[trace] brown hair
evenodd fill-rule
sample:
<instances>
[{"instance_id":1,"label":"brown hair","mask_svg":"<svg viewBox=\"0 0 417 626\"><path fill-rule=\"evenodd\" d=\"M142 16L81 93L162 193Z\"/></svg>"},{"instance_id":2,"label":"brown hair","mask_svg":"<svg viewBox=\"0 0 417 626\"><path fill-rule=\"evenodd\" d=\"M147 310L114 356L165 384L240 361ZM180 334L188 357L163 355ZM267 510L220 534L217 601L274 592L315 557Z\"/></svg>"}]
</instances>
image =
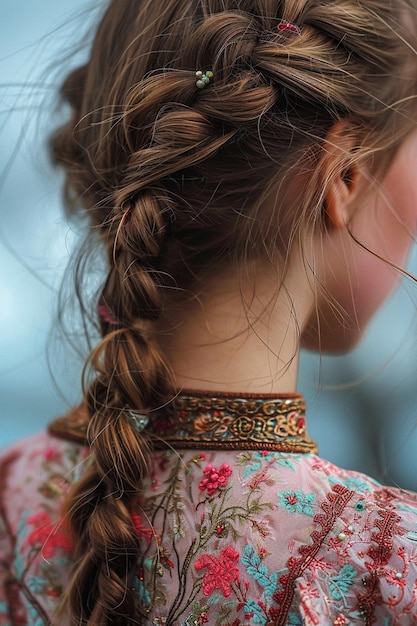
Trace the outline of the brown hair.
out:
<instances>
[{"instance_id":1,"label":"brown hair","mask_svg":"<svg viewBox=\"0 0 417 626\"><path fill-rule=\"evenodd\" d=\"M145 620L128 580L140 550L130 514L146 464L147 447L129 419L127 408L146 414L170 399L174 385L172 373L152 338L152 321L159 317L172 286L190 291L212 264L237 262L258 255L284 260L291 242L301 237L308 226L323 225L323 199L329 180L322 181L319 157L327 132L338 121L347 119L354 135L362 140L348 159L355 160L383 153L391 155L410 128L407 99L416 85L406 74L407 61L413 53L400 18L411 13L411 1L362 0L145 0L137 1L112 0L99 26L88 63L71 72L62 86L61 96L71 107L71 119L51 139L52 160L66 169L66 200L70 209L88 214L91 242L106 247L109 270L100 299L111 311L101 319L102 340L89 358L95 377L86 390L92 462L67 499L67 511L77 543L77 560L64 605L76 624L137 624ZM277 203L271 215L262 211L262 200L277 184L285 186L291 171L301 166L310 170L310 181L300 203ZM212 70L215 76L205 89L197 89L195 70ZM300 33L276 28L282 19L298 26Z\"/></svg>"}]
</instances>

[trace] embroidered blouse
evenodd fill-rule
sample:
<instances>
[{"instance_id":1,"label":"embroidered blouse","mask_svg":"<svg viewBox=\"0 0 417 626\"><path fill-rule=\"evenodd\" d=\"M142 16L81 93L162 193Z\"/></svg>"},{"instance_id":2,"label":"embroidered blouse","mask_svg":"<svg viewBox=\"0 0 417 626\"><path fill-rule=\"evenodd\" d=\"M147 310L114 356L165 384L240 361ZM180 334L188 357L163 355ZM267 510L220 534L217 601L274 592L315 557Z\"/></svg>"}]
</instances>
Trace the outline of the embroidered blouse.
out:
<instances>
[{"instance_id":1,"label":"embroidered blouse","mask_svg":"<svg viewBox=\"0 0 417 626\"><path fill-rule=\"evenodd\" d=\"M381 485L365 475L339 468L318 457L306 430L301 398L278 399L180 397L176 404L176 412L164 420L140 425L162 448L161 439L173 446L152 452L149 472L143 483L145 496L132 517L142 549L134 583L147 625L280 626L417 625L417 495ZM44 626L57 623L53 617L69 578L73 543L59 512L69 486L81 476L90 453L83 441L85 424L60 421L47 432L18 444L0 457L0 626Z\"/></svg>"}]
</instances>

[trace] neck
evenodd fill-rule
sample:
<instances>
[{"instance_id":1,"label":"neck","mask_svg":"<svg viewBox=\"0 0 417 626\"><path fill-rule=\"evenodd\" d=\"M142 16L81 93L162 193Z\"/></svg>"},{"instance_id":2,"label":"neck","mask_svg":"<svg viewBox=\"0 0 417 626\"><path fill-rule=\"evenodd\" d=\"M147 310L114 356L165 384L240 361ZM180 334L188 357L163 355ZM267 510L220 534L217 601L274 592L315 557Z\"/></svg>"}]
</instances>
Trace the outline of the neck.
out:
<instances>
[{"instance_id":1,"label":"neck","mask_svg":"<svg viewBox=\"0 0 417 626\"><path fill-rule=\"evenodd\" d=\"M156 335L161 350L174 371L177 388L196 389L210 389L227 392L290 393L296 391L298 368L300 331L311 309L311 297L306 298L305 294L310 292L307 286L300 287L303 275L299 264L292 264L281 288L277 273L265 266L253 268L242 280L242 273L231 270L217 272L204 281L204 288L192 299L179 303L180 296L168 306L163 317L157 324Z\"/></svg>"}]
</instances>

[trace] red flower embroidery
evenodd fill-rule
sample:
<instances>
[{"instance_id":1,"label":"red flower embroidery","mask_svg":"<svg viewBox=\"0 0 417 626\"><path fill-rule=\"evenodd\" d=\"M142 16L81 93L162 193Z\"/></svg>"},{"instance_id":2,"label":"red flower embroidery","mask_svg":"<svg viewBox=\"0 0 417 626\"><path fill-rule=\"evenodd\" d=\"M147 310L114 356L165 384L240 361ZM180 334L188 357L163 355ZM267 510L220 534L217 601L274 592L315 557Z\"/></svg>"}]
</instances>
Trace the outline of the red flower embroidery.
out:
<instances>
[{"instance_id":1,"label":"red flower embroidery","mask_svg":"<svg viewBox=\"0 0 417 626\"><path fill-rule=\"evenodd\" d=\"M232 581L238 581L239 577L239 570L234 565L239 558L239 553L230 546L226 546L221 552L218 558L210 554L204 554L195 562L194 566L198 572L206 567L206 572L202 584L203 592L205 596L210 596L217 588L221 591L225 597L229 597L231 593L231 585Z\"/></svg>"},{"instance_id":2,"label":"red flower embroidery","mask_svg":"<svg viewBox=\"0 0 417 626\"><path fill-rule=\"evenodd\" d=\"M52 447L48 447L44 450L43 455L44 459L46 462L50 462L58 458L59 456L59 451L56 449Z\"/></svg>"},{"instance_id":3,"label":"red flower embroidery","mask_svg":"<svg viewBox=\"0 0 417 626\"><path fill-rule=\"evenodd\" d=\"M259 556L262 560L263 559L269 555L269 554L265 548L260 548L259 552Z\"/></svg>"},{"instance_id":4,"label":"red flower embroidery","mask_svg":"<svg viewBox=\"0 0 417 626\"><path fill-rule=\"evenodd\" d=\"M206 477L199 484L199 489L202 491L206 490L209 496L214 494L217 489L225 488L227 486L229 477L232 473L232 470L229 464L223 463L218 470L211 464L207 465L203 471L203 472Z\"/></svg>"},{"instance_id":5,"label":"red flower embroidery","mask_svg":"<svg viewBox=\"0 0 417 626\"><path fill-rule=\"evenodd\" d=\"M50 558L53 554L56 548L60 548L66 551L67 553L71 553L73 549L73 542L66 524L62 521L54 523L47 513L41 512L30 516L27 520L28 524L35 526L34 530L28 535L27 540L30 546L41 546L42 554L45 558Z\"/></svg>"},{"instance_id":6,"label":"red flower embroidery","mask_svg":"<svg viewBox=\"0 0 417 626\"><path fill-rule=\"evenodd\" d=\"M298 500L298 498L294 495L287 495L286 499L287 501L290 505L294 505L297 504Z\"/></svg>"},{"instance_id":7,"label":"red flower embroidery","mask_svg":"<svg viewBox=\"0 0 417 626\"><path fill-rule=\"evenodd\" d=\"M142 519L138 513L131 509L130 513L133 523L137 537L144 537L148 544L150 543L155 534L154 529L150 526L144 526Z\"/></svg>"}]
</instances>

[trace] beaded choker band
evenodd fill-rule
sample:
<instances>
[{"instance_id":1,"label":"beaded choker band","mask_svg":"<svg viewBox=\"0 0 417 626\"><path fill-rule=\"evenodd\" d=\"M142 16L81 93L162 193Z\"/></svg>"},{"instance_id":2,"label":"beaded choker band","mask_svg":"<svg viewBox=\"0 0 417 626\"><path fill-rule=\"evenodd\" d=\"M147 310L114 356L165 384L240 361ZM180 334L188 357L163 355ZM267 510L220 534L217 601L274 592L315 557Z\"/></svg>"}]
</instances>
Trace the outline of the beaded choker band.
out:
<instances>
[{"instance_id":1,"label":"beaded choker band","mask_svg":"<svg viewBox=\"0 0 417 626\"><path fill-rule=\"evenodd\" d=\"M303 453L317 452L317 447L307 434L305 415L305 403L303 397L297 394L284 394L280 396L253 394L234 394L191 391L183 393L174 400L167 410L149 414L150 419L141 430L141 434L152 442L154 449L207 449L258 450ZM82 411L54 421L49 427L50 434L86 445L87 419Z\"/></svg>"}]
</instances>

